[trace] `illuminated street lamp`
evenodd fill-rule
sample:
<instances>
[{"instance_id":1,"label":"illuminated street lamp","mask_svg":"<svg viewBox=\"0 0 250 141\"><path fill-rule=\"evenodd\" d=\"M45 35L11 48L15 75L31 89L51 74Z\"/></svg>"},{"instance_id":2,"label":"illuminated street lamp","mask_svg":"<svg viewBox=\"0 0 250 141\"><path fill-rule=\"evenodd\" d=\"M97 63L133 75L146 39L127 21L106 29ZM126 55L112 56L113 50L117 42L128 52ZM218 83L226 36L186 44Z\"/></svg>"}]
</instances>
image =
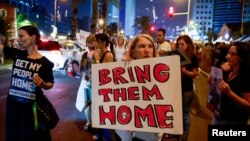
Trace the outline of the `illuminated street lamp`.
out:
<instances>
[{"instance_id":1,"label":"illuminated street lamp","mask_svg":"<svg viewBox=\"0 0 250 141\"><path fill-rule=\"evenodd\" d=\"M187 12L174 13L174 11L173 7L170 7L169 11L170 9L169 13L170 12L169 14L171 14L170 17L171 17L174 15L187 15L186 27L187 26L188 28L189 20L190 8L190 4L191 0L188 0L188 8ZM172 16L171 16L171 15L172 15Z\"/></svg>"},{"instance_id":2,"label":"illuminated street lamp","mask_svg":"<svg viewBox=\"0 0 250 141\"><path fill-rule=\"evenodd\" d=\"M102 19L98 19L98 26L100 30L101 34L103 31L104 20L101 18Z\"/></svg>"},{"instance_id":3,"label":"illuminated street lamp","mask_svg":"<svg viewBox=\"0 0 250 141\"><path fill-rule=\"evenodd\" d=\"M104 21L103 19L99 19L98 22L98 23L101 27L102 25L103 27Z\"/></svg>"}]
</instances>

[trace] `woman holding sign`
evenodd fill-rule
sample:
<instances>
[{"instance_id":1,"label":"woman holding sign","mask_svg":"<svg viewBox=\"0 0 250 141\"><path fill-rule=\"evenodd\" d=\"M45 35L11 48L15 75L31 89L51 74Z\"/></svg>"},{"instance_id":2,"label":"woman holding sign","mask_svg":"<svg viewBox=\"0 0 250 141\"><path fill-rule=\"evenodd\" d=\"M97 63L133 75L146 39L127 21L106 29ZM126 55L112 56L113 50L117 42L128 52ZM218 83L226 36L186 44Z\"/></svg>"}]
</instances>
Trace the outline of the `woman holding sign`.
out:
<instances>
[{"instance_id":1,"label":"woman holding sign","mask_svg":"<svg viewBox=\"0 0 250 141\"><path fill-rule=\"evenodd\" d=\"M18 29L18 40L21 50L16 50L12 53L14 61L12 72L11 83L8 94L7 98L6 107L6 141L51 141L50 129L40 128L37 119L37 115L35 103L38 99L44 96L42 89L48 90L53 87L54 79L52 70L53 66L53 63L39 53L37 49L41 42L39 33L38 29L32 26L24 26Z\"/></svg>"},{"instance_id":2,"label":"woman holding sign","mask_svg":"<svg viewBox=\"0 0 250 141\"><path fill-rule=\"evenodd\" d=\"M182 138L184 140L188 139L187 138L188 133L190 124L190 119L189 112L191 104L192 101L195 95L195 93L193 83L193 79L197 76L199 64L198 63L198 59L195 54L195 50L194 45L191 38L187 35L182 35L178 37L176 43L176 48L180 49L181 51L185 53L192 62L191 64L183 65L181 67L181 73L182 93L182 100L183 112L184 132Z\"/></svg>"},{"instance_id":3,"label":"woman holding sign","mask_svg":"<svg viewBox=\"0 0 250 141\"><path fill-rule=\"evenodd\" d=\"M157 52L155 46L155 44L151 36L150 36L146 34L139 34L132 40L130 45L127 58L124 59L127 60L143 59L155 57L159 56L157 54ZM132 141L132 139L135 140L152 141L158 141L159 139L158 135L157 133L143 132L134 132L123 130L116 130L117 135L118 134L122 141Z\"/></svg>"},{"instance_id":4,"label":"woman holding sign","mask_svg":"<svg viewBox=\"0 0 250 141\"><path fill-rule=\"evenodd\" d=\"M93 53L93 57L92 55L95 64L104 63L115 62L115 57L114 57L112 52L109 49L109 48L111 45L110 39L109 39L108 35L104 34L105 33L95 34L96 42L95 47L95 51ZM113 130L109 129L99 129L96 138L97 136L97 140L105 140L110 141L114 140L115 136L114 134L115 134Z\"/></svg>"},{"instance_id":5,"label":"woman holding sign","mask_svg":"<svg viewBox=\"0 0 250 141\"><path fill-rule=\"evenodd\" d=\"M222 125L247 125L250 109L250 86L249 82L250 78L250 44L248 43L240 42L236 42L232 44L231 45L226 57L227 61L228 60L227 64L230 66L230 70L226 72L224 72L224 80L218 83L221 91L221 101L219 106L220 109L218 115L216 112L213 122L213 124Z\"/></svg>"}]
</instances>

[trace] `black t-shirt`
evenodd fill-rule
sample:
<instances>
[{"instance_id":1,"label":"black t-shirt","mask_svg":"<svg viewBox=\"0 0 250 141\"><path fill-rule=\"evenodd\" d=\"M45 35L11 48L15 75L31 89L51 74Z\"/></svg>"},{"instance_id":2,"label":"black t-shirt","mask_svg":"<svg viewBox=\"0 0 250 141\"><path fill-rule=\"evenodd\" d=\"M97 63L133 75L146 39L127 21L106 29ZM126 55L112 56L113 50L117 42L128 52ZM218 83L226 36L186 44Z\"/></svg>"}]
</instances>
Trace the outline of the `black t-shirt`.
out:
<instances>
[{"instance_id":1,"label":"black t-shirt","mask_svg":"<svg viewBox=\"0 0 250 141\"><path fill-rule=\"evenodd\" d=\"M45 82L49 82L54 83L54 79L52 70L54 65L45 57L43 57L39 59L31 59L27 58L27 53L23 51L24 52L18 52L21 53L15 56L13 64L11 82L8 95L8 98L19 102L26 102L24 103L35 101L38 94L43 94L41 88L36 87L32 79L34 75L37 75L41 77L44 81Z\"/></svg>"},{"instance_id":2,"label":"black t-shirt","mask_svg":"<svg viewBox=\"0 0 250 141\"><path fill-rule=\"evenodd\" d=\"M236 121L243 121L247 123L248 118L249 116L248 112L240 107L230 98L225 94L223 92L221 95L220 113L220 114L219 118L223 120ZM236 77L229 81L227 81L228 76L224 81L228 83L232 91L239 96L242 97L242 93L245 92L250 92L250 83L245 80L240 79L240 75L237 75Z\"/></svg>"},{"instance_id":3,"label":"black t-shirt","mask_svg":"<svg viewBox=\"0 0 250 141\"><path fill-rule=\"evenodd\" d=\"M184 74L181 78L182 90L182 92L185 92L190 91L194 89L193 86L193 78L191 78L185 75ZM185 65L187 70L190 71L195 68L199 69L197 68L199 67L198 60L198 59L194 54L191 58L192 63L190 64Z\"/></svg>"}]
</instances>

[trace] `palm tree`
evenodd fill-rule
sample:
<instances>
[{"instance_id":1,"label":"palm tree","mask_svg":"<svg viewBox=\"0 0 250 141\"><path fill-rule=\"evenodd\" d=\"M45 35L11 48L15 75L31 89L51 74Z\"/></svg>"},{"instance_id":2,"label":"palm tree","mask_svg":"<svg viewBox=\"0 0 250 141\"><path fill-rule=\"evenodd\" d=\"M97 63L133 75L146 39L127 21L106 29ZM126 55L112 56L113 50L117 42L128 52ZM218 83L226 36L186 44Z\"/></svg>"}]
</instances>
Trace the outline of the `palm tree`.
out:
<instances>
[{"instance_id":1,"label":"palm tree","mask_svg":"<svg viewBox=\"0 0 250 141\"><path fill-rule=\"evenodd\" d=\"M107 12L108 2L107 0L102 0L103 2L102 11L102 15L101 15L103 19L106 19ZM105 30L106 28L106 22L104 22L103 27Z\"/></svg>"},{"instance_id":2,"label":"palm tree","mask_svg":"<svg viewBox=\"0 0 250 141\"><path fill-rule=\"evenodd\" d=\"M0 28L1 26L0 31L0 35L2 35L6 37L7 37L8 33L7 35L7 32L10 27L9 24L4 18L0 16Z\"/></svg>"},{"instance_id":3,"label":"palm tree","mask_svg":"<svg viewBox=\"0 0 250 141\"><path fill-rule=\"evenodd\" d=\"M148 33L149 31L150 24L151 20L149 16L140 16L136 18L134 22L134 25L131 27L136 27L140 29L141 31L141 33Z\"/></svg>"},{"instance_id":4,"label":"palm tree","mask_svg":"<svg viewBox=\"0 0 250 141\"><path fill-rule=\"evenodd\" d=\"M244 33L244 20L245 6L246 2L250 3L250 0L240 0L238 1L242 3L242 9L241 22L241 35L245 34Z\"/></svg>"},{"instance_id":5,"label":"palm tree","mask_svg":"<svg viewBox=\"0 0 250 141\"><path fill-rule=\"evenodd\" d=\"M99 10L100 13L98 13L98 0L92 0L92 15L91 30L92 33L96 31L97 24L98 20L98 18L100 18L104 20L104 22L102 26L103 29L106 29L106 20L107 12L108 4L111 3L115 5L115 6L119 8L120 6L120 4L118 0L102 0L102 9Z\"/></svg>"},{"instance_id":6,"label":"palm tree","mask_svg":"<svg viewBox=\"0 0 250 141\"><path fill-rule=\"evenodd\" d=\"M107 27L107 32L110 33L108 34L112 36L113 35L117 33L118 29L118 24L114 22L112 23L110 23Z\"/></svg>"},{"instance_id":7,"label":"palm tree","mask_svg":"<svg viewBox=\"0 0 250 141\"><path fill-rule=\"evenodd\" d=\"M78 5L81 1L83 3L86 1L84 0L72 0L72 8L73 14L71 24L72 22L72 29L71 27L72 33L71 34L73 39L77 38L76 37L76 33L78 30L78 22L77 18L78 12Z\"/></svg>"},{"instance_id":8,"label":"palm tree","mask_svg":"<svg viewBox=\"0 0 250 141\"><path fill-rule=\"evenodd\" d=\"M92 0L92 13L91 28L91 33L95 33L97 25L98 15L98 0Z\"/></svg>"},{"instance_id":9,"label":"palm tree","mask_svg":"<svg viewBox=\"0 0 250 141\"><path fill-rule=\"evenodd\" d=\"M217 36L214 31L210 28L208 28L208 30L206 34L207 34L208 40L209 43L213 42L215 38L216 40Z\"/></svg>"},{"instance_id":10,"label":"palm tree","mask_svg":"<svg viewBox=\"0 0 250 141\"><path fill-rule=\"evenodd\" d=\"M98 13L98 1L100 0L92 0L92 11L91 24L91 28L90 26L91 33L95 33L98 21L98 18L103 18L104 20L106 19L108 3L109 2L113 3L114 5L118 7L120 6L118 1L116 0L102 0L102 4L103 4L102 8L101 13ZM77 19L78 9L77 7L80 2L84 2L86 0L72 0L73 17L72 18L72 36L73 34L75 38L75 34L78 28L77 23ZM103 27L105 30L106 26L106 22L105 21ZM98 14L100 14L100 17L98 17Z\"/></svg>"}]
</instances>

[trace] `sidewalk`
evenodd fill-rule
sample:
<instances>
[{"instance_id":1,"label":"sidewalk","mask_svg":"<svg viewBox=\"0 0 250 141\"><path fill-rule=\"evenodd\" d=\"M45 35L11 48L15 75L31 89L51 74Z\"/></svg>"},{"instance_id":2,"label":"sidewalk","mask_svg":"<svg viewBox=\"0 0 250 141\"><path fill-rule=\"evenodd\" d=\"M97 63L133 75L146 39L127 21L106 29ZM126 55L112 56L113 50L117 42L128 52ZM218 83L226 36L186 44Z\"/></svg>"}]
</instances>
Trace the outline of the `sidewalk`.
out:
<instances>
[{"instance_id":1,"label":"sidewalk","mask_svg":"<svg viewBox=\"0 0 250 141\"><path fill-rule=\"evenodd\" d=\"M12 69L12 65L13 61L8 59L9 60L5 60L4 64L0 64L0 73L5 71L10 70Z\"/></svg>"},{"instance_id":2,"label":"sidewalk","mask_svg":"<svg viewBox=\"0 0 250 141\"><path fill-rule=\"evenodd\" d=\"M197 76L195 80L196 82L196 96L191 106L191 122L189 134L188 141L207 141L208 139L208 126L211 122L214 115L213 114L207 107L207 100L208 96L209 88L207 77L207 75L209 75L210 74L203 71L201 69L200 72L198 76Z\"/></svg>"}]
</instances>

